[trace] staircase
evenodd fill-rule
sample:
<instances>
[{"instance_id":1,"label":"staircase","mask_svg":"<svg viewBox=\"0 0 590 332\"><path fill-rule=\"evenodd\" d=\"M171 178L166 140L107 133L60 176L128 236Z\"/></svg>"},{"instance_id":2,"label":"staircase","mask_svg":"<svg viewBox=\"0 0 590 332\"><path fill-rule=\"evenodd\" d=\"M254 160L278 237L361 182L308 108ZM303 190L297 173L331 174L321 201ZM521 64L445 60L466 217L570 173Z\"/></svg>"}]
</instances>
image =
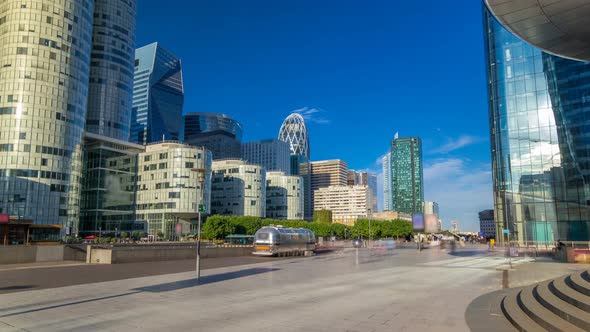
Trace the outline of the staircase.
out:
<instances>
[{"instance_id":1,"label":"staircase","mask_svg":"<svg viewBox=\"0 0 590 332\"><path fill-rule=\"evenodd\" d=\"M501 302L501 310L508 320L520 331L561 331L565 332L590 331L590 275L588 271L558 278L515 290L504 297Z\"/></svg>"}]
</instances>

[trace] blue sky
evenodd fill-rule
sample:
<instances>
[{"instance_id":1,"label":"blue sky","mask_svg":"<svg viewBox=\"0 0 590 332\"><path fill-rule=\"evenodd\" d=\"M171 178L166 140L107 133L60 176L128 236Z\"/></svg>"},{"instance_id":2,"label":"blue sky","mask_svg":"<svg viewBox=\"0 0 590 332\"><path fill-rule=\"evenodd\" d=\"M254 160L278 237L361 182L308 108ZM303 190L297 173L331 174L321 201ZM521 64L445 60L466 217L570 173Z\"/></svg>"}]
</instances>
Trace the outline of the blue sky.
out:
<instances>
[{"instance_id":1,"label":"blue sky","mask_svg":"<svg viewBox=\"0 0 590 332\"><path fill-rule=\"evenodd\" d=\"M481 11L481 2L474 0L458 0L451 5L443 1L385 1L307 0L287 1L265 0L182 0L172 1L140 0L138 9L137 46L157 41L182 59L185 91L185 111L226 112L244 125L244 141L276 137L283 119L293 110L303 110L309 129L312 160L339 158L345 160L352 169L366 169L381 173L380 158L387 150L396 131L402 136L420 136L423 140L425 172L425 199L439 201L444 227L449 228L451 219L456 219L463 230L478 230L477 211L492 207L492 195Z\"/></svg>"}]
</instances>

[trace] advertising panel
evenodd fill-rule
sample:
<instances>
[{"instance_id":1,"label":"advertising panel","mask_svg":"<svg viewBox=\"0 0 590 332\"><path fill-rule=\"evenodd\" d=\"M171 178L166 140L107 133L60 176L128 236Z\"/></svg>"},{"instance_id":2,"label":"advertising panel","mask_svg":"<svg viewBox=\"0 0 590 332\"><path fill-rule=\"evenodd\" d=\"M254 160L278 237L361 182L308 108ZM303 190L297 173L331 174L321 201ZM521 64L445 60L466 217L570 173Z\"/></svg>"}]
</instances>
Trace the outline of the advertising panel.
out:
<instances>
[{"instance_id":1,"label":"advertising panel","mask_svg":"<svg viewBox=\"0 0 590 332\"><path fill-rule=\"evenodd\" d=\"M0 214L0 223L8 223L9 221L9 215L7 214Z\"/></svg>"},{"instance_id":2,"label":"advertising panel","mask_svg":"<svg viewBox=\"0 0 590 332\"><path fill-rule=\"evenodd\" d=\"M412 219L413 229L415 232L423 232L425 227L424 222L424 215L421 213L416 213L412 215Z\"/></svg>"},{"instance_id":3,"label":"advertising panel","mask_svg":"<svg viewBox=\"0 0 590 332\"><path fill-rule=\"evenodd\" d=\"M439 231L438 226L438 219L437 215L433 214L426 214L425 217L425 227L424 231L427 233L436 233Z\"/></svg>"}]
</instances>

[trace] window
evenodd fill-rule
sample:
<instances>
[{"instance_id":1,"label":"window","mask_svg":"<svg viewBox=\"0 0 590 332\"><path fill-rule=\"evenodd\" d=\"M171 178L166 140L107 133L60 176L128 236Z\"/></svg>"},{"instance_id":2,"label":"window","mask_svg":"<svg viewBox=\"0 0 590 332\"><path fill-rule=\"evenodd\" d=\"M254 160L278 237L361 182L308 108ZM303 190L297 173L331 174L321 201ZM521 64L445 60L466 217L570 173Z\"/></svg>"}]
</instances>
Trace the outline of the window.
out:
<instances>
[{"instance_id":1,"label":"window","mask_svg":"<svg viewBox=\"0 0 590 332\"><path fill-rule=\"evenodd\" d=\"M49 161L45 158L42 158L41 163L42 166L47 166L48 162Z\"/></svg>"},{"instance_id":2,"label":"window","mask_svg":"<svg viewBox=\"0 0 590 332\"><path fill-rule=\"evenodd\" d=\"M160 161L162 159L167 159L168 157L168 153L160 153L159 157Z\"/></svg>"},{"instance_id":3,"label":"window","mask_svg":"<svg viewBox=\"0 0 590 332\"><path fill-rule=\"evenodd\" d=\"M158 168L161 169L166 169L167 167L167 163L163 162L165 163L159 163L159 164Z\"/></svg>"},{"instance_id":4,"label":"window","mask_svg":"<svg viewBox=\"0 0 590 332\"><path fill-rule=\"evenodd\" d=\"M52 17L48 16L46 18L46 23L51 24L52 24L53 20L52 21Z\"/></svg>"},{"instance_id":5,"label":"window","mask_svg":"<svg viewBox=\"0 0 590 332\"><path fill-rule=\"evenodd\" d=\"M190 169L194 168L194 163L192 162L186 162L185 164L185 168L192 168Z\"/></svg>"},{"instance_id":6,"label":"window","mask_svg":"<svg viewBox=\"0 0 590 332\"><path fill-rule=\"evenodd\" d=\"M146 162L151 160L151 155L148 155L144 156L144 161Z\"/></svg>"},{"instance_id":7,"label":"window","mask_svg":"<svg viewBox=\"0 0 590 332\"><path fill-rule=\"evenodd\" d=\"M18 47L17 50L17 54L20 55L27 55L28 52L27 51L28 49L24 47Z\"/></svg>"},{"instance_id":8,"label":"window","mask_svg":"<svg viewBox=\"0 0 590 332\"><path fill-rule=\"evenodd\" d=\"M22 132L20 133L19 134L19 139L26 139L26 133Z\"/></svg>"},{"instance_id":9,"label":"window","mask_svg":"<svg viewBox=\"0 0 590 332\"><path fill-rule=\"evenodd\" d=\"M170 192L169 194L169 198L180 198L180 192Z\"/></svg>"}]
</instances>

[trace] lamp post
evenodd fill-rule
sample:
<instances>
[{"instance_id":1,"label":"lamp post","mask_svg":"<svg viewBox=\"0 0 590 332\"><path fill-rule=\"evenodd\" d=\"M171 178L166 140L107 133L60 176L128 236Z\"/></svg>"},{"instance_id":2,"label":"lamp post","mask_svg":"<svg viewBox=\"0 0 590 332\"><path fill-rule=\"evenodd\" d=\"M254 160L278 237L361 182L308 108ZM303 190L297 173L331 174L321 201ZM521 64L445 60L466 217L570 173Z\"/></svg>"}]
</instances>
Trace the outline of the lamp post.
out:
<instances>
[{"instance_id":1,"label":"lamp post","mask_svg":"<svg viewBox=\"0 0 590 332\"><path fill-rule=\"evenodd\" d=\"M372 232L371 231L371 209L368 209L369 228L369 247L371 247Z\"/></svg>"},{"instance_id":2,"label":"lamp post","mask_svg":"<svg viewBox=\"0 0 590 332\"><path fill-rule=\"evenodd\" d=\"M199 183L200 187L200 192L198 196L197 204L198 212L197 240L196 265L196 274L198 280L200 277L200 255L201 233L201 213L205 211L203 203L204 190L205 176L207 172L210 172L210 170L203 168L193 169L190 170L197 173L197 179Z\"/></svg>"}]
</instances>

